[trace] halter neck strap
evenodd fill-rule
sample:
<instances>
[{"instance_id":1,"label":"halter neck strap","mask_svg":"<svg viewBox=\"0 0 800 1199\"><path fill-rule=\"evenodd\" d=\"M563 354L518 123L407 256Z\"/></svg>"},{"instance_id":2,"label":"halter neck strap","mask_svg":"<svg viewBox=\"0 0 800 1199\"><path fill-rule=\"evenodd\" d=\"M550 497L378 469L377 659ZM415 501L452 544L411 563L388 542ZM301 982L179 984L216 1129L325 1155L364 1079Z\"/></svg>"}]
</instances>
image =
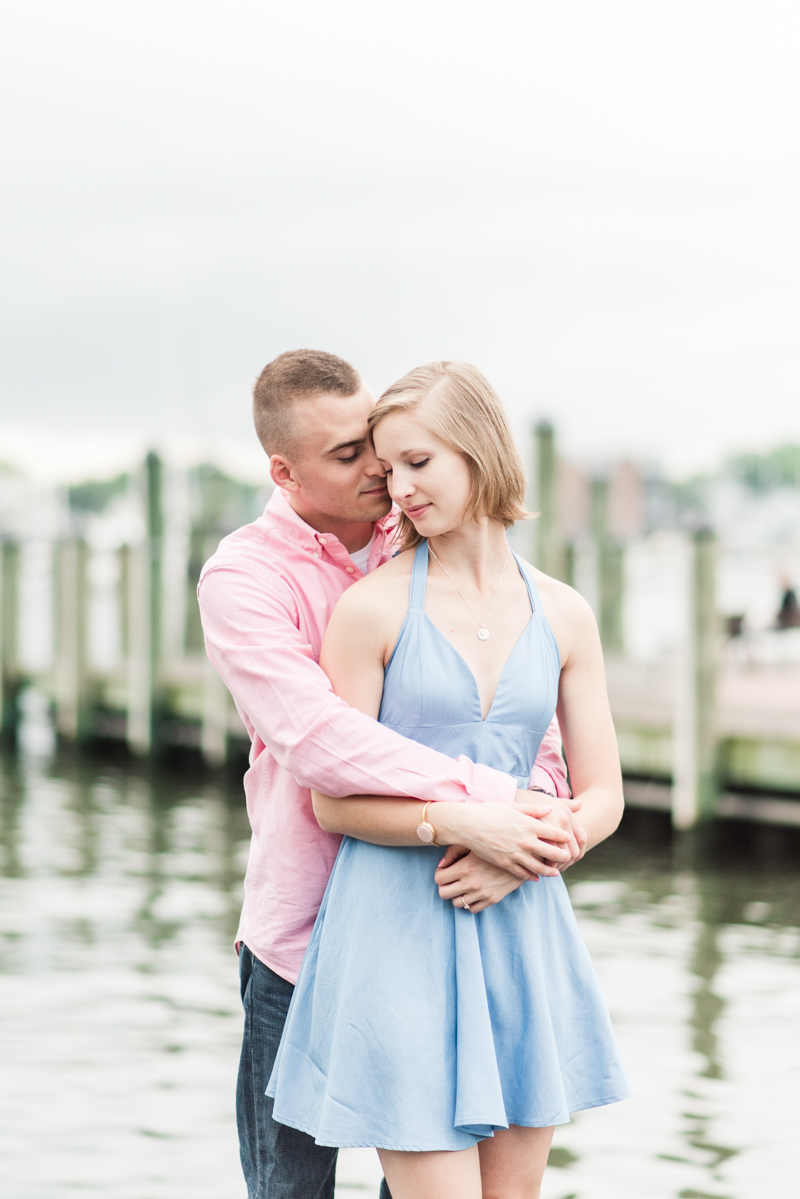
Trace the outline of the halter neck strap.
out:
<instances>
[{"instance_id":1,"label":"halter neck strap","mask_svg":"<svg viewBox=\"0 0 800 1199\"><path fill-rule=\"evenodd\" d=\"M416 609L424 609L429 559L429 553L427 539L417 547L413 560L409 592L409 610Z\"/></svg>"},{"instance_id":2,"label":"halter neck strap","mask_svg":"<svg viewBox=\"0 0 800 1199\"><path fill-rule=\"evenodd\" d=\"M532 578L529 573L529 569L515 552L513 556L527 589L532 611L533 613L538 615L541 607L537 588Z\"/></svg>"},{"instance_id":3,"label":"halter neck strap","mask_svg":"<svg viewBox=\"0 0 800 1199\"><path fill-rule=\"evenodd\" d=\"M415 609L424 610L426 593L429 562L429 549L427 539L419 544L415 552L412 567L409 594L409 610ZM525 563L512 550L512 554L527 589L532 611L536 615L540 614L541 604L536 586Z\"/></svg>"}]
</instances>

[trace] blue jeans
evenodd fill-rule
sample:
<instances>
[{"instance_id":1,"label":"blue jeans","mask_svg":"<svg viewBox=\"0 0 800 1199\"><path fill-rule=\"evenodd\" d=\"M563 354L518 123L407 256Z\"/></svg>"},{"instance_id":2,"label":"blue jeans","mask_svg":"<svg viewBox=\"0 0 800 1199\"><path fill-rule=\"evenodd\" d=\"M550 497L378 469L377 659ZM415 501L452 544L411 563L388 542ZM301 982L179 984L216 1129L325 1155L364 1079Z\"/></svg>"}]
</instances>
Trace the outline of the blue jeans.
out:
<instances>
[{"instance_id":1,"label":"blue jeans","mask_svg":"<svg viewBox=\"0 0 800 1199\"><path fill-rule=\"evenodd\" d=\"M272 1070L293 990L292 984L277 975L242 945L239 958L241 991L245 1017L244 1032L237 1087L237 1118L241 1161L250 1199L333 1199L334 1193L337 1149L318 1146L308 1134L276 1122L272 1117L273 1100L264 1094ZM392 1199L384 1178L379 1199Z\"/></svg>"}]
</instances>

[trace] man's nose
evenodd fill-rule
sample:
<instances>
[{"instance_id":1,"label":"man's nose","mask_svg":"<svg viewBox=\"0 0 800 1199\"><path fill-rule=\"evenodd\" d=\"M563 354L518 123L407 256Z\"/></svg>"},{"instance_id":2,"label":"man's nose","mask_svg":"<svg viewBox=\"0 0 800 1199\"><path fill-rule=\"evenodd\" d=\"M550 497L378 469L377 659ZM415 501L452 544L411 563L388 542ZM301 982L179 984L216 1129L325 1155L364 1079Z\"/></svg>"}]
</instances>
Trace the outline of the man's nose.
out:
<instances>
[{"instance_id":1,"label":"man's nose","mask_svg":"<svg viewBox=\"0 0 800 1199\"><path fill-rule=\"evenodd\" d=\"M369 475L384 478L386 477L386 472L377 458L374 451L369 451L365 464L365 473Z\"/></svg>"}]
</instances>

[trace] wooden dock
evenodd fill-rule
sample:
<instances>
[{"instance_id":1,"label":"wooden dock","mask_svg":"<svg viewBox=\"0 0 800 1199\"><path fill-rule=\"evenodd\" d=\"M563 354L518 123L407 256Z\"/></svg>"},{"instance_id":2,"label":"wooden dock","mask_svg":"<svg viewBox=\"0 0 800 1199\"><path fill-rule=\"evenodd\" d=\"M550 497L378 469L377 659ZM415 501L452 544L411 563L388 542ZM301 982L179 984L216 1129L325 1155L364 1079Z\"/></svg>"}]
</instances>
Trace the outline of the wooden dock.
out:
<instances>
[{"instance_id":1,"label":"wooden dock","mask_svg":"<svg viewBox=\"0 0 800 1199\"><path fill-rule=\"evenodd\" d=\"M703 527L683 531L686 571L684 599L687 625L682 646L671 661L636 661L623 657L624 534L610 522L608 482L599 476L591 484L590 521L597 566L595 606L605 657L609 696L617 735L628 805L669 811L674 826L683 830L710 819L743 819L786 825L800 825L800 664L773 666L747 664L725 636L716 601L717 547L713 531ZM532 507L540 514L533 527L533 559L542 570L575 585L572 569L575 548L559 518L556 451L553 430L546 422L534 428L531 460L533 481Z\"/></svg>"},{"instance_id":2,"label":"wooden dock","mask_svg":"<svg viewBox=\"0 0 800 1199\"><path fill-rule=\"evenodd\" d=\"M716 790L713 814L721 818L750 819L763 822L800 826L800 669L796 666L747 666L723 663L716 677L713 707L715 756L713 765ZM625 779L626 802L632 806L674 811L675 797L673 784L680 731L678 707L680 700L679 663L638 663L613 655L606 660L607 681Z\"/></svg>"},{"instance_id":3,"label":"wooden dock","mask_svg":"<svg viewBox=\"0 0 800 1199\"><path fill-rule=\"evenodd\" d=\"M0 547L0 680L2 735L14 739L23 688L33 685L50 698L59 738L74 743L110 740L124 743L136 755L157 754L176 746L196 750L212 768L248 749L248 738L228 693L205 657L195 593L199 569L225 533L253 518L266 498L209 467L199 468L180 485L195 497L178 528L165 502L165 468L156 454L150 454L126 485L137 506L139 535L114 548L115 607L121 649L114 664L98 668L89 652L93 551L79 525L52 541L54 653L50 668L34 671L23 667L19 653L21 545L7 536ZM691 624L685 650L670 662L636 662L621 656L622 550L603 529L603 488L596 488L601 628L605 651L608 685L623 769L627 802L632 806L668 811L678 829L712 818L740 818L800 827L800 665L749 665L728 653L714 602L715 542L705 529L688 538ZM553 534L554 502L543 497L536 552L555 574L567 559ZM552 430L539 429L539 476L550 489L554 483Z\"/></svg>"}]
</instances>

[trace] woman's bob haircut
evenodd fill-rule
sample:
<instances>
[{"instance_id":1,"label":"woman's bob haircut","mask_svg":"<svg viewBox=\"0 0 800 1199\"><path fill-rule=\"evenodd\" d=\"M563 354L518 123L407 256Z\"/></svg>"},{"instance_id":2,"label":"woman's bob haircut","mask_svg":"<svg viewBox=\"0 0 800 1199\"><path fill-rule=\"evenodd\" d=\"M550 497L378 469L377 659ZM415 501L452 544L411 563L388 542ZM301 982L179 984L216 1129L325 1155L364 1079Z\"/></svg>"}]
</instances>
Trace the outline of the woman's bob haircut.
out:
<instances>
[{"instance_id":1,"label":"woman's bob haircut","mask_svg":"<svg viewBox=\"0 0 800 1199\"><path fill-rule=\"evenodd\" d=\"M499 397L481 372L473 365L442 360L413 369L383 393L369 416L370 431L391 414L410 411L425 403L419 418L437 436L465 459L470 470L472 485L467 515L485 515L500 522L508 529L515 521L531 517L523 505L526 484L524 468ZM424 540L407 516L401 512L398 527L400 549L414 548Z\"/></svg>"}]
</instances>

